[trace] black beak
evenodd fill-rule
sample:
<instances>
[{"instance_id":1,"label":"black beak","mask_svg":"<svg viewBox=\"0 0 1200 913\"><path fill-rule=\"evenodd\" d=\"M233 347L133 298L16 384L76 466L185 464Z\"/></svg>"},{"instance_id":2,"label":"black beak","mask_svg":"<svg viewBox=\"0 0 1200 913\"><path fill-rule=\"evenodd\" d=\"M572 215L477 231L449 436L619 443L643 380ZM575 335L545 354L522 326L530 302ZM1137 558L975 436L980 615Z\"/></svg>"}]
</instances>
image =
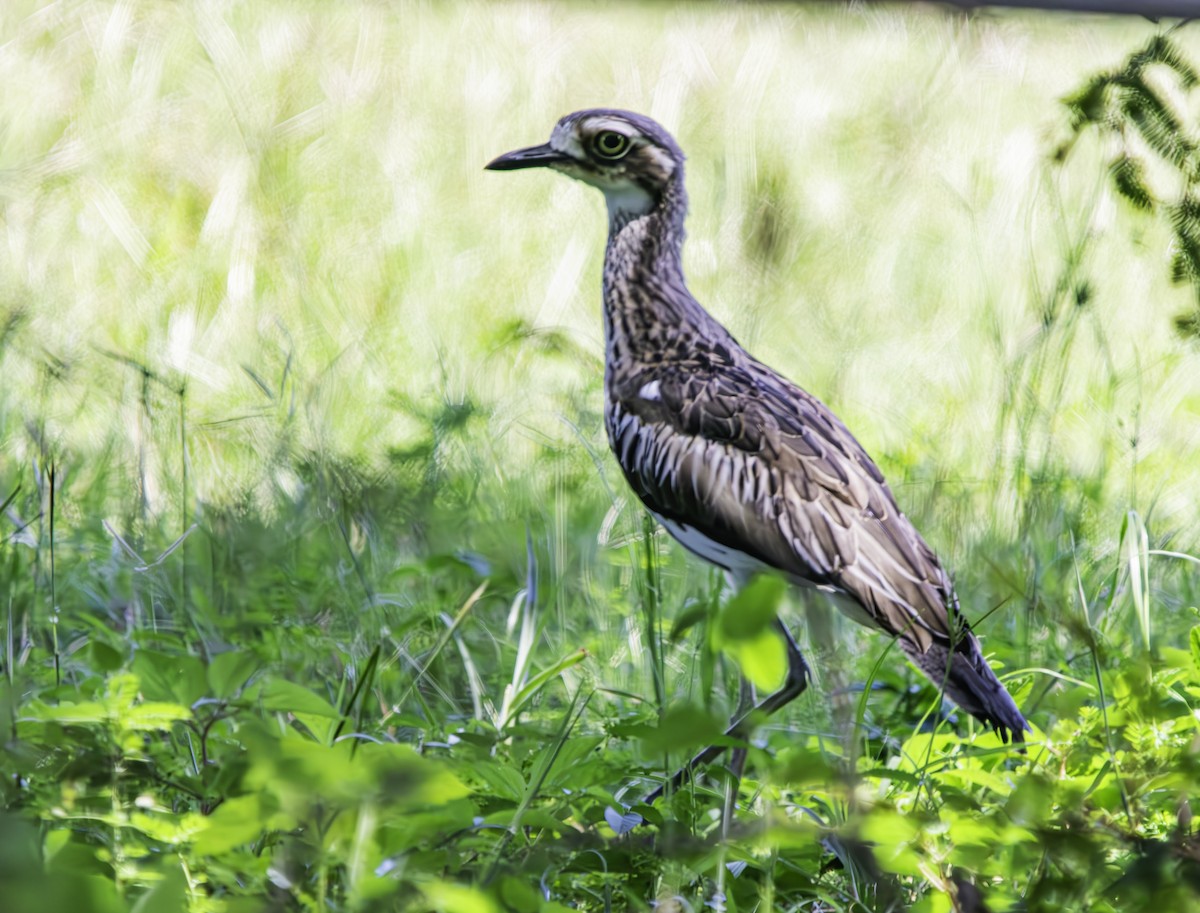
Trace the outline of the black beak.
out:
<instances>
[{"instance_id":1,"label":"black beak","mask_svg":"<svg viewBox=\"0 0 1200 913\"><path fill-rule=\"evenodd\" d=\"M501 171L546 166L569 161L569 157L552 149L548 143L509 152L494 159L486 165L484 169Z\"/></svg>"}]
</instances>

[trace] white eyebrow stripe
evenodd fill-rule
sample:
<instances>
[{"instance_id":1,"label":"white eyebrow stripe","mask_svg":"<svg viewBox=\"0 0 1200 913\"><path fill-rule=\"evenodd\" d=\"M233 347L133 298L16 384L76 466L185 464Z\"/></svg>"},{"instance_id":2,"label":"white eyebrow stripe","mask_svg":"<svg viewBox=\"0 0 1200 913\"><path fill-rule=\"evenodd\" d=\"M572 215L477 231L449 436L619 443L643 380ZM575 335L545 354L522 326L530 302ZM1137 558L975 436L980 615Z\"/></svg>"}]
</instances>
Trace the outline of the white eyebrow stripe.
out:
<instances>
[{"instance_id":1,"label":"white eyebrow stripe","mask_svg":"<svg viewBox=\"0 0 1200 913\"><path fill-rule=\"evenodd\" d=\"M658 380L651 380L642 386L638 391L638 395L641 399L649 401L661 401L660 385Z\"/></svg>"},{"instance_id":2,"label":"white eyebrow stripe","mask_svg":"<svg viewBox=\"0 0 1200 913\"><path fill-rule=\"evenodd\" d=\"M629 138L633 138L640 135L631 125L622 120L604 117L589 118L586 123L589 130L597 131L602 130L610 130L621 134Z\"/></svg>"}]
</instances>

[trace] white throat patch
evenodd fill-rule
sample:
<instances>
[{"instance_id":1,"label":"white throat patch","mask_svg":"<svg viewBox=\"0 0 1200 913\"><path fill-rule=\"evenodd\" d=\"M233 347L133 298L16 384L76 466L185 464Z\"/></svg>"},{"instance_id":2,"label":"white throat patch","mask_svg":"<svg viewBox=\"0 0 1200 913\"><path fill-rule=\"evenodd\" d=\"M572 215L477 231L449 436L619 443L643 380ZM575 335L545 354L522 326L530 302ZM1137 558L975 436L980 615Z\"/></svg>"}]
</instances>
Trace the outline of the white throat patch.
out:
<instances>
[{"instance_id":1,"label":"white throat patch","mask_svg":"<svg viewBox=\"0 0 1200 913\"><path fill-rule=\"evenodd\" d=\"M622 215L629 217L637 217L650 212L653 207L654 200L646 191L634 184L624 184L617 187L601 187L606 201L610 223L614 222Z\"/></svg>"},{"instance_id":2,"label":"white throat patch","mask_svg":"<svg viewBox=\"0 0 1200 913\"><path fill-rule=\"evenodd\" d=\"M611 130L631 138L631 142L639 145L641 154L649 156L665 178L673 174L676 166L666 151L643 142L627 123L617 118L592 117L585 124L578 122L559 123L552 132L549 146L573 161L553 166L559 171L600 189L605 195L610 224L625 222L649 213L654 207L655 201L650 193L624 175L622 166L618 163L609 168L588 166L582 135L590 135L599 130Z\"/></svg>"}]
</instances>

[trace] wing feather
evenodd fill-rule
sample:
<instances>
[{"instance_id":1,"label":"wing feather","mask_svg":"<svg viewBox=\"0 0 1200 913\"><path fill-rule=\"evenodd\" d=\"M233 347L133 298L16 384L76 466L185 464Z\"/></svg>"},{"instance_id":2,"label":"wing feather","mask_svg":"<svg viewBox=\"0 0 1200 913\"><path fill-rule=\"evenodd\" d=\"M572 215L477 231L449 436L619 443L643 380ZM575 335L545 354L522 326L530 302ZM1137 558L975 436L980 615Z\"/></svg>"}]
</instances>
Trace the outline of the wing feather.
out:
<instances>
[{"instance_id":1,"label":"wing feather","mask_svg":"<svg viewBox=\"0 0 1200 913\"><path fill-rule=\"evenodd\" d=\"M801 582L841 591L860 604L874 624L923 653L935 643L955 644L965 630L947 574L930 548L899 509L879 469L841 421L817 399L750 358L720 360L700 350L690 362L651 365L614 386L608 415L612 444L631 486L654 513L696 529L720 545L736 550ZM649 400L636 395L651 383L657 395Z\"/></svg>"}]
</instances>

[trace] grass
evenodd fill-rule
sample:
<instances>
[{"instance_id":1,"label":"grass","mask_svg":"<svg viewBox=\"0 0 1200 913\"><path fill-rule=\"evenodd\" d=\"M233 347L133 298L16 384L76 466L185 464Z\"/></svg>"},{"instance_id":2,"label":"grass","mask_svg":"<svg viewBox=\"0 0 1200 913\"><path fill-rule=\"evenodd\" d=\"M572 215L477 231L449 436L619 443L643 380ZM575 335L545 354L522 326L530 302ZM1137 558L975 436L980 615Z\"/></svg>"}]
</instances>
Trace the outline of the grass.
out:
<instances>
[{"instance_id":1,"label":"grass","mask_svg":"<svg viewBox=\"0 0 1200 913\"><path fill-rule=\"evenodd\" d=\"M1196 787L1200 450L1196 347L1172 329L1188 293L1169 284L1170 226L1137 214L1108 188L1109 137L1085 136L1062 163L1052 154L1070 132L1063 98L1157 32L1148 22L883 7L623 5L15 3L0 8L0 367L0 613L2 621L0 873L9 910L492 910L627 909L952 910L976 882L993 910L1199 909L1189 797ZM881 464L901 503L949 564L985 648L1036 727L1025 757L942 707L887 643L794 596L785 608L818 675L807 695L759 730L740 788L720 768L652 810L637 799L720 727L736 697L735 668L721 640L722 581L655 530L626 489L603 441L598 283L604 224L596 194L553 176L484 174L494 154L542 140L561 113L611 103L659 117L688 150L692 212L685 261L693 291L750 349L833 405ZM728 789L740 809L727 836L717 819ZM1175 38L1194 62L1200 46L1187 28Z\"/></svg>"}]
</instances>

